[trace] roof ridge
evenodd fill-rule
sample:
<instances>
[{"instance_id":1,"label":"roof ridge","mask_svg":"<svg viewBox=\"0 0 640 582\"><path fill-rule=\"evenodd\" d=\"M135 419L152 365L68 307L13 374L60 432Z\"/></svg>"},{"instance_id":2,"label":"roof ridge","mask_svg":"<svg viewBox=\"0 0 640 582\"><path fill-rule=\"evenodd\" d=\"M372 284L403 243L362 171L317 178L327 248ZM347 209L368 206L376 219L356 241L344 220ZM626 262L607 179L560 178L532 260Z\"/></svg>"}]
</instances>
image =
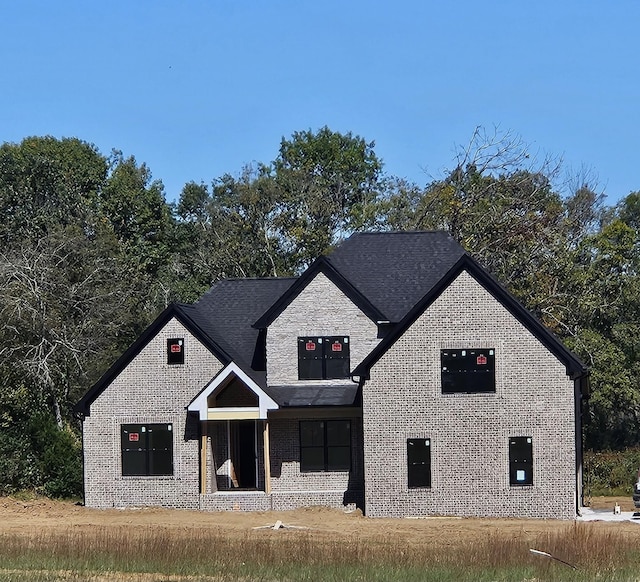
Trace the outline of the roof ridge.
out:
<instances>
[{"instance_id":1,"label":"roof ridge","mask_svg":"<svg viewBox=\"0 0 640 582\"><path fill-rule=\"evenodd\" d=\"M279 281L299 278L296 276L269 276L261 277L257 276L255 277L230 277L221 279L215 282L214 285L221 282L230 281Z\"/></svg>"}]
</instances>

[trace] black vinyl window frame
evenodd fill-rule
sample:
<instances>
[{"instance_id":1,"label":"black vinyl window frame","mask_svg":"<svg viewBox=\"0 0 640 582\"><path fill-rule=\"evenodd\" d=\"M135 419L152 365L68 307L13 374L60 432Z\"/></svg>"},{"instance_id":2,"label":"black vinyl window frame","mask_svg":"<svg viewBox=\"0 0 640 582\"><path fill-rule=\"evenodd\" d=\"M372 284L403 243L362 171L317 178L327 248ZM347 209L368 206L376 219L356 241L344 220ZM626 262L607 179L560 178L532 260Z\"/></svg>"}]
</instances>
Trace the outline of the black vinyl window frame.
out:
<instances>
[{"instance_id":1,"label":"black vinyl window frame","mask_svg":"<svg viewBox=\"0 0 640 582\"><path fill-rule=\"evenodd\" d=\"M298 338L298 380L318 380L345 379L350 377L350 344L348 336L307 336Z\"/></svg>"},{"instance_id":2,"label":"black vinyl window frame","mask_svg":"<svg viewBox=\"0 0 640 582\"><path fill-rule=\"evenodd\" d=\"M173 425L169 423L154 423L150 424L124 424L120 426L121 440L121 467L123 476L144 476L148 477L163 476L173 476L174 472L173 461Z\"/></svg>"},{"instance_id":3,"label":"black vinyl window frame","mask_svg":"<svg viewBox=\"0 0 640 582\"><path fill-rule=\"evenodd\" d=\"M352 462L351 455L351 421L347 419L333 419L329 420L299 420L300 446L300 472L331 472L350 471Z\"/></svg>"},{"instance_id":4,"label":"black vinyl window frame","mask_svg":"<svg viewBox=\"0 0 640 582\"><path fill-rule=\"evenodd\" d=\"M496 393L495 372L495 348L466 348L464 349L442 349L440 353L441 363L441 389L443 394L464 393L468 394L479 393Z\"/></svg>"},{"instance_id":5,"label":"black vinyl window frame","mask_svg":"<svg viewBox=\"0 0 640 582\"><path fill-rule=\"evenodd\" d=\"M511 486L529 486L533 485L533 447L532 438L524 436L509 437L509 478Z\"/></svg>"},{"instance_id":6,"label":"black vinyl window frame","mask_svg":"<svg viewBox=\"0 0 640 582\"><path fill-rule=\"evenodd\" d=\"M427 438L407 438L407 463L408 479L407 483L409 489L426 488L431 488L431 439Z\"/></svg>"},{"instance_id":7,"label":"black vinyl window frame","mask_svg":"<svg viewBox=\"0 0 640 582\"><path fill-rule=\"evenodd\" d=\"M179 365L184 364L185 359L184 356L184 338L171 338L167 340L167 365Z\"/></svg>"}]
</instances>

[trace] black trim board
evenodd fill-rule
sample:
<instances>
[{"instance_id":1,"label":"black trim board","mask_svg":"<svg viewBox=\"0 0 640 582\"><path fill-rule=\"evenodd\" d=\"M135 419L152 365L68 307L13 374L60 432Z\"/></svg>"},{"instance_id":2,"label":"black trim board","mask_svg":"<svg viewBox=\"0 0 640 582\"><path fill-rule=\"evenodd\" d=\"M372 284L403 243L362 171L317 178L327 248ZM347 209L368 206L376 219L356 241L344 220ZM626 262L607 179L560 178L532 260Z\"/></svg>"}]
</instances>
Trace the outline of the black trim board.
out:
<instances>
[{"instance_id":1,"label":"black trim board","mask_svg":"<svg viewBox=\"0 0 640 582\"><path fill-rule=\"evenodd\" d=\"M465 253L438 283L412 308L405 317L352 372L352 376L368 379L371 368L420 316L462 272L466 271L488 292L516 318L553 354L566 366L567 374L573 379L580 378L588 373L588 367L574 354L510 293L476 261L469 255Z\"/></svg>"},{"instance_id":2,"label":"black trim board","mask_svg":"<svg viewBox=\"0 0 640 582\"><path fill-rule=\"evenodd\" d=\"M103 391L161 330L172 318L176 318L182 324L225 366L231 361L231 357L214 342L196 323L185 311L191 306L174 303L170 305L149 325L141 335L102 376L87 392L73 408L74 413L90 417L90 406Z\"/></svg>"},{"instance_id":3,"label":"black trim board","mask_svg":"<svg viewBox=\"0 0 640 582\"><path fill-rule=\"evenodd\" d=\"M293 301L319 273L323 273L332 282L360 309L374 322L386 320L385 315L381 312L360 292L324 257L319 257L277 301L251 326L258 329L267 328Z\"/></svg>"}]
</instances>

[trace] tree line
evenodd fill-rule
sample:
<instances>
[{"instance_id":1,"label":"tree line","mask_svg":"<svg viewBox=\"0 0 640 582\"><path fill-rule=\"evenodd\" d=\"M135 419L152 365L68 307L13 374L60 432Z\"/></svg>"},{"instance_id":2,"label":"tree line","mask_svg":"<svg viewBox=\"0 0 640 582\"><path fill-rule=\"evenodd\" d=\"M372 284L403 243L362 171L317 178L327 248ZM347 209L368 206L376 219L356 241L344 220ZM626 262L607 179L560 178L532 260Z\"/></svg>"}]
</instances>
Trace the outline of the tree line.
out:
<instances>
[{"instance_id":1,"label":"tree line","mask_svg":"<svg viewBox=\"0 0 640 582\"><path fill-rule=\"evenodd\" d=\"M115 150L106 156L89 143L76 138L31 137L0 147L0 493L35 488L50 495L67 496L81 492L79 421L71 413L74 404L168 303L173 301L192 302L221 278L295 275L351 233L364 230L446 230L591 367L591 395L585 414L585 441L588 449L619 449L640 444L640 192L631 193L611 207L584 175L563 183L561 162L548 158L538 161L516 135L477 129L467 145L460 148L450 170L423 186L386 174L373 142L325 128L298 132L282 140L275 161L256 163L214 179L210 184L187 182L176 202L167 203L161 181L153 179L148 166Z\"/></svg>"}]
</instances>

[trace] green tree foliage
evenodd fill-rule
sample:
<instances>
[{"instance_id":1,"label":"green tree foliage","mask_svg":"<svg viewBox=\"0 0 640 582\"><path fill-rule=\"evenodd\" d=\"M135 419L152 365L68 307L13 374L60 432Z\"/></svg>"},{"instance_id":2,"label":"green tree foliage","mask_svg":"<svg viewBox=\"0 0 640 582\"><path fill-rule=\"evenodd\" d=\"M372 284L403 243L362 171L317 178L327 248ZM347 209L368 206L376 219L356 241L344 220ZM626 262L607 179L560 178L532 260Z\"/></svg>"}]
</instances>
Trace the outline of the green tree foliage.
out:
<instances>
[{"instance_id":1,"label":"green tree foliage","mask_svg":"<svg viewBox=\"0 0 640 582\"><path fill-rule=\"evenodd\" d=\"M342 134L324 127L316 132L295 132L290 140L282 139L278 157L270 165L260 164L243 168L238 178L226 173L214 182L211 191L206 185L191 183L186 185L175 208L178 221L176 229L179 252L174 257L175 272L194 277L200 292L218 278L232 277L286 275L298 272L344 237L355 231L374 226L378 218L378 208L382 199L381 163L375 154L372 143L350 133Z\"/></svg>"},{"instance_id":2,"label":"green tree foliage","mask_svg":"<svg viewBox=\"0 0 640 582\"><path fill-rule=\"evenodd\" d=\"M310 131L295 132L290 139L282 139L279 154L273 165L279 192L279 225L288 250L293 256L293 264L306 265L325 252L343 237L353 232L373 226L376 221L378 201L382 190L380 181L382 168L382 163L375 154L373 142L368 143L362 137L332 131L326 126L315 132Z\"/></svg>"},{"instance_id":3,"label":"green tree foliage","mask_svg":"<svg viewBox=\"0 0 640 582\"><path fill-rule=\"evenodd\" d=\"M590 422L587 426L587 442L597 448L619 448L640 443L640 343L640 241L638 229L633 227L633 215L628 213L629 206L633 206L634 194L621 203L599 230L584 238L574 254L575 264L564 283L573 300L573 309L577 332L569 341L573 347L591 367L592 396L590 410Z\"/></svg>"},{"instance_id":4,"label":"green tree foliage","mask_svg":"<svg viewBox=\"0 0 640 582\"><path fill-rule=\"evenodd\" d=\"M114 152L110 161L110 172L100 195L100 208L102 213L110 221L112 228L130 263L132 269L154 275L167 261L169 252L168 239L172 224L170 210L164 199L164 189L161 182L152 180L151 173L145 164L138 166L134 157L124 158L120 152Z\"/></svg>"},{"instance_id":5,"label":"green tree foliage","mask_svg":"<svg viewBox=\"0 0 640 582\"><path fill-rule=\"evenodd\" d=\"M58 425L63 426L63 410L82 394L92 360L109 350L117 322L127 296L127 285L117 262L109 253L111 247L98 238L89 239L79 227L62 227L31 245L26 243L0 252L0 276L5 283L0 298L0 329L3 341L0 354L14 362L14 365L50 404ZM95 333L96 325L103 331L99 334Z\"/></svg>"},{"instance_id":6,"label":"green tree foliage","mask_svg":"<svg viewBox=\"0 0 640 582\"><path fill-rule=\"evenodd\" d=\"M118 159L111 164L92 146L75 139L45 138L29 138L20 143L0 146L0 240L0 353L2 357L0 407L4 412L0 429L0 449L4 450L2 475L6 475L3 487L11 489L39 487L50 494L63 495L78 491L79 451L76 427L70 408L155 314L152 308L140 309L150 280L157 284L158 265L170 253L161 245L171 232L170 212L161 195L161 186L148 183L148 170L136 167L134 159Z\"/></svg>"},{"instance_id":7,"label":"green tree foliage","mask_svg":"<svg viewBox=\"0 0 640 582\"><path fill-rule=\"evenodd\" d=\"M92 209L95 205L97 193L106 176L107 166L105 158L91 145L74 138L60 140L50 137L29 137L20 144L5 143L0 148L0 215L3 219L0 225L0 239L5 246L13 241L32 240L46 234L53 225L83 224L90 219Z\"/></svg>"}]
</instances>

